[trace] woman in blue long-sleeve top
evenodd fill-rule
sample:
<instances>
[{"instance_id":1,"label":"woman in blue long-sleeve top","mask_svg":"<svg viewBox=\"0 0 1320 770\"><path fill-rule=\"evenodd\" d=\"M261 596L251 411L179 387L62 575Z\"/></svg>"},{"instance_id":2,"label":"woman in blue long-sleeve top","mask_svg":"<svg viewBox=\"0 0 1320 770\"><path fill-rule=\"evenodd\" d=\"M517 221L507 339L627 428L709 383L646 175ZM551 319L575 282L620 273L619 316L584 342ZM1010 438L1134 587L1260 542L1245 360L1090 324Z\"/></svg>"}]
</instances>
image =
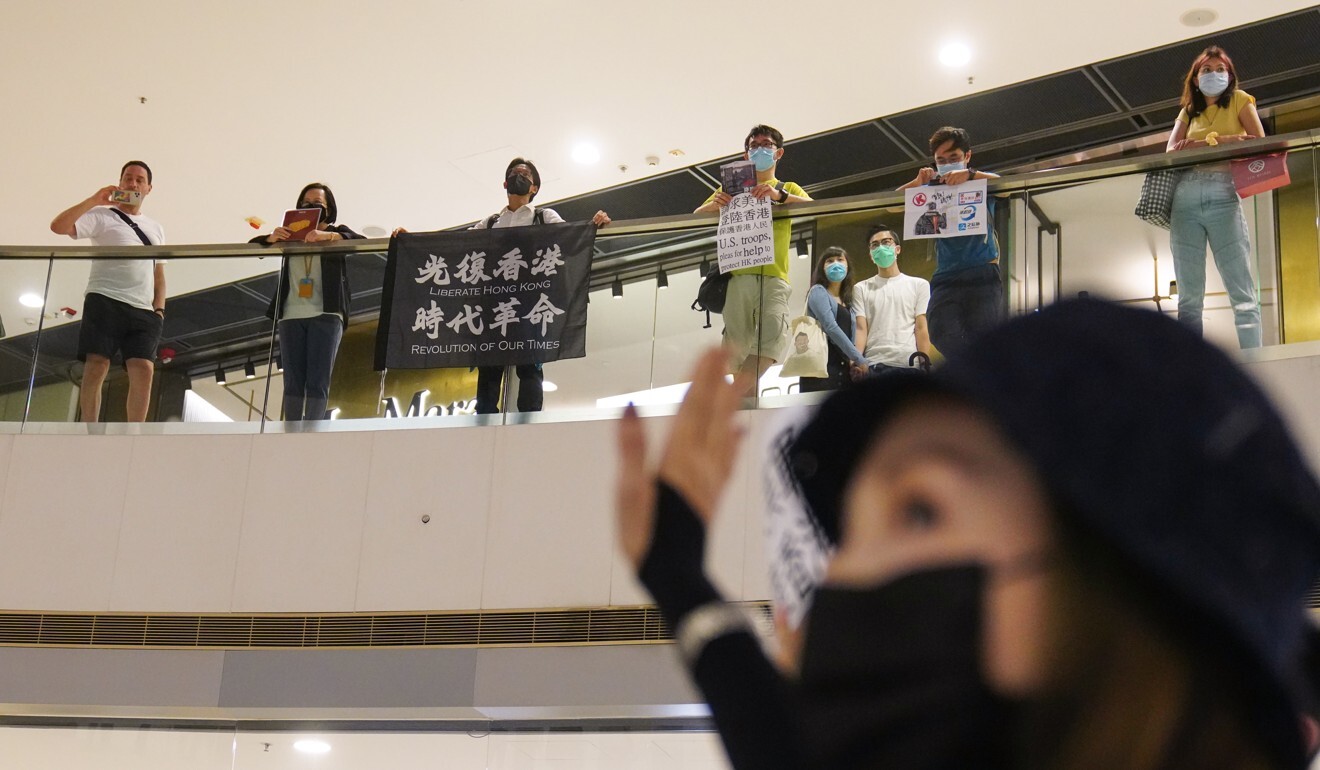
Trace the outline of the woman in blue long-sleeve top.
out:
<instances>
[{"instance_id":1,"label":"woman in blue long-sleeve top","mask_svg":"<svg viewBox=\"0 0 1320 770\"><path fill-rule=\"evenodd\" d=\"M807 300L807 311L820 324L828 340L828 356L827 369L829 376L825 378L800 377L800 389L803 393L837 389L850 380L850 369L858 366L863 373L868 367L867 360L854 344L855 316L851 310L853 279L846 251L839 247L829 247L823 253L814 270L813 281Z\"/></svg>"}]
</instances>

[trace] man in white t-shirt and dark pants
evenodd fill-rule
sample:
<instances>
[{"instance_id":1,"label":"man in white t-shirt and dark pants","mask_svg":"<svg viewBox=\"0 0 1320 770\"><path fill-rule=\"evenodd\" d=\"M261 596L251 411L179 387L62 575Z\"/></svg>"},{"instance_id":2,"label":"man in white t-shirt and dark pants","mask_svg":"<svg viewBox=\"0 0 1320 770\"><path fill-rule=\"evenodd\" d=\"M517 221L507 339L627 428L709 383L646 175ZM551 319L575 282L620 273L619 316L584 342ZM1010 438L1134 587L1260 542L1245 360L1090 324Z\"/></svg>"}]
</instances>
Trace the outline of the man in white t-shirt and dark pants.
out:
<instances>
[{"instance_id":1,"label":"man in white t-shirt and dark pants","mask_svg":"<svg viewBox=\"0 0 1320 770\"><path fill-rule=\"evenodd\" d=\"M894 231L878 226L871 233L868 240L868 250L877 268L877 275L855 284L851 309L856 313L856 346L866 356L872 373L881 373L892 368L909 368L912 353L919 352L930 358L931 348L926 316L931 293L929 281L901 273L896 260L901 248Z\"/></svg>"},{"instance_id":2,"label":"man in white t-shirt and dark pants","mask_svg":"<svg viewBox=\"0 0 1320 770\"><path fill-rule=\"evenodd\" d=\"M93 260L85 298L77 358L86 363L79 397L83 422L97 422L100 412L101 390L114 354L121 351L129 380L126 418L133 423L146 420L156 353L163 325L166 288L162 263L146 259ZM141 204L152 188L152 172L145 162L134 160L123 165L119 184L102 188L88 198L59 214L50 224L52 232L76 239L87 238L96 246L162 245L165 234L160 224L140 213ZM127 202L116 202L114 198L127 198Z\"/></svg>"}]
</instances>

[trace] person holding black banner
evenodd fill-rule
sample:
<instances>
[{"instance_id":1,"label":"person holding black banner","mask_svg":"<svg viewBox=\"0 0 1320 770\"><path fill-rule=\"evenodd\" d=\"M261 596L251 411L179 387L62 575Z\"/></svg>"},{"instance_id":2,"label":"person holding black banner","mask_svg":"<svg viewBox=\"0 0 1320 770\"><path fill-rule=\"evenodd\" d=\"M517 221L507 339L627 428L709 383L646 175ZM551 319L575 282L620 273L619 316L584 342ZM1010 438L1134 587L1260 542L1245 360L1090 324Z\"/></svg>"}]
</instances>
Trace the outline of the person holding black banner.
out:
<instances>
[{"instance_id":1,"label":"person holding black banner","mask_svg":"<svg viewBox=\"0 0 1320 770\"><path fill-rule=\"evenodd\" d=\"M283 366L283 420L288 421L321 420L325 417L334 362L342 335L347 326L350 301L345 254L304 254L284 258L278 284L280 288L268 307L267 316L278 321L281 362ZM296 209L317 209L321 212L318 224L305 238L307 243L323 243L365 237L336 222L337 206L333 192L323 183L310 183L298 195ZM288 240L293 233L279 226L271 234L254 237L250 243L273 244Z\"/></svg>"},{"instance_id":2,"label":"person holding black banner","mask_svg":"<svg viewBox=\"0 0 1320 770\"><path fill-rule=\"evenodd\" d=\"M100 414L101 389L114 355L121 351L128 376L127 419L131 422L146 421L156 353L164 323L166 289L163 262L144 259L93 260L85 295L84 312L78 343L78 359L85 363L79 399L83 422L97 422ZM91 196L59 214L49 225L52 232L76 239L89 238L95 246L116 246L163 245L165 232L158 222L140 213L143 199L152 191L152 172L145 162L134 160L122 166L119 184L103 187Z\"/></svg>"},{"instance_id":3,"label":"person holding black banner","mask_svg":"<svg viewBox=\"0 0 1320 770\"><path fill-rule=\"evenodd\" d=\"M730 354L739 390L746 396L755 395L757 382L769 367L782 359L788 331L790 285L789 280L789 251L792 222L789 218L776 218L773 223L774 243L774 263L765 265L734 270L728 284L724 310L724 344ZM777 165L784 155L784 140L780 131L768 125L753 126L744 141L745 158L755 164L757 185L750 191L753 196L779 205L811 201L810 196L797 183L780 181L775 177ZM694 213L717 213L733 199L722 187L718 187Z\"/></svg>"},{"instance_id":4,"label":"person holding black banner","mask_svg":"<svg viewBox=\"0 0 1320 770\"><path fill-rule=\"evenodd\" d=\"M474 225L471 229L486 229L562 223L564 219L554 209L533 207L532 202L540 188L541 178L535 164L518 156L509 162L503 183L507 196L507 207ZM515 368L519 381L517 407L520 412L542 411L544 398L543 391L544 374L540 363L518 364ZM478 366L476 413L481 414L499 413L505 366ZM605 211L597 211L592 220L597 227L603 227L611 222Z\"/></svg>"}]
</instances>

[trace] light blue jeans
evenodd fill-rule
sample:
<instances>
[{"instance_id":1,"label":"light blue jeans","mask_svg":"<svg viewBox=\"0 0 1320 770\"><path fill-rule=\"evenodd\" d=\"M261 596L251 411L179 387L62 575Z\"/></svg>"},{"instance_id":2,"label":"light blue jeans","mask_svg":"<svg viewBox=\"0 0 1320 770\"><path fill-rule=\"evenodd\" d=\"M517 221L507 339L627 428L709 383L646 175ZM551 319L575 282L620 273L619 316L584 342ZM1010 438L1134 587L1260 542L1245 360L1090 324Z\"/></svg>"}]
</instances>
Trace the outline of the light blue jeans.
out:
<instances>
[{"instance_id":1,"label":"light blue jeans","mask_svg":"<svg viewBox=\"0 0 1320 770\"><path fill-rule=\"evenodd\" d=\"M1206 251L1208 243L1232 307L1240 346L1245 349L1259 347L1262 339L1260 307L1250 269L1250 243L1244 214L1229 171L1194 169L1183 175L1176 188L1172 204L1170 242L1179 295L1178 304L1178 320L1201 334L1205 287Z\"/></svg>"}]
</instances>

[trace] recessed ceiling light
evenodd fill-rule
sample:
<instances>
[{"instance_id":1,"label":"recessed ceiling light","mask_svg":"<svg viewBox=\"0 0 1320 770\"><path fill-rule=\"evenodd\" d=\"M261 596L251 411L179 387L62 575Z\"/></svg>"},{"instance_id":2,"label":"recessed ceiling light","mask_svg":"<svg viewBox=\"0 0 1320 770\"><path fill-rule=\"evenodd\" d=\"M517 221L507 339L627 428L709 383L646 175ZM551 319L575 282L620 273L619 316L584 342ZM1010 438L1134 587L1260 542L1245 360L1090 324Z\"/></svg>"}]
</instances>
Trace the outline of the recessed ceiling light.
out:
<instances>
[{"instance_id":1,"label":"recessed ceiling light","mask_svg":"<svg viewBox=\"0 0 1320 770\"><path fill-rule=\"evenodd\" d=\"M363 234L370 238L377 238L386 236L388 232L386 229L380 226L370 225L363 228Z\"/></svg>"},{"instance_id":2,"label":"recessed ceiling light","mask_svg":"<svg viewBox=\"0 0 1320 770\"><path fill-rule=\"evenodd\" d=\"M308 739L297 740L293 745L294 749L300 752L312 754L322 754L327 753L331 750L331 746L326 742L318 740Z\"/></svg>"},{"instance_id":3,"label":"recessed ceiling light","mask_svg":"<svg viewBox=\"0 0 1320 770\"><path fill-rule=\"evenodd\" d=\"M1193 27L1202 27L1211 24L1217 20L1218 14L1213 9L1197 9L1189 10L1180 17L1181 22L1186 26Z\"/></svg>"},{"instance_id":4,"label":"recessed ceiling light","mask_svg":"<svg viewBox=\"0 0 1320 770\"><path fill-rule=\"evenodd\" d=\"M600 160L600 151L595 145L585 142L581 142L574 146L572 153L572 158L577 162L583 164L594 164Z\"/></svg>"},{"instance_id":5,"label":"recessed ceiling light","mask_svg":"<svg viewBox=\"0 0 1320 770\"><path fill-rule=\"evenodd\" d=\"M955 67L962 66L970 62L972 54L970 48L966 44L959 42L950 42L941 47L938 56L941 63L948 67Z\"/></svg>"},{"instance_id":6,"label":"recessed ceiling light","mask_svg":"<svg viewBox=\"0 0 1320 770\"><path fill-rule=\"evenodd\" d=\"M20 296L19 301L21 305L31 308L41 308L44 304L44 299L39 295L29 292Z\"/></svg>"},{"instance_id":7,"label":"recessed ceiling light","mask_svg":"<svg viewBox=\"0 0 1320 770\"><path fill-rule=\"evenodd\" d=\"M542 384L542 388L544 392L554 392L558 390L558 385L548 380L544 380Z\"/></svg>"}]
</instances>

